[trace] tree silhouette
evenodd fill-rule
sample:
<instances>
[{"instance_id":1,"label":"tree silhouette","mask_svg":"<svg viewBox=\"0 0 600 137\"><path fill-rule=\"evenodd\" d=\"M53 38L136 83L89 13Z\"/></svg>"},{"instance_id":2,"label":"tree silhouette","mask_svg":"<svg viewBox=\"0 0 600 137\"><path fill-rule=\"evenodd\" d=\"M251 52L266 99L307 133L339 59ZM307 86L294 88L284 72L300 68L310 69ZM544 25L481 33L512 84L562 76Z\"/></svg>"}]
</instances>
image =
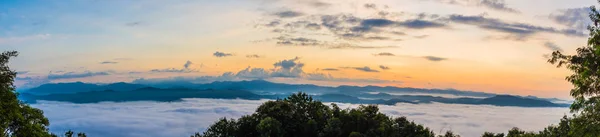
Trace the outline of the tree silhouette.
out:
<instances>
[{"instance_id":1,"label":"tree silhouette","mask_svg":"<svg viewBox=\"0 0 600 137\"><path fill-rule=\"evenodd\" d=\"M552 54L552 58L547 61L559 67L565 67L573 72L573 74L564 78L575 86L570 92L570 94L575 100L571 107L571 112L576 113L571 120L571 124L572 128L568 135L575 136L600 136L600 106L597 104L600 103L600 27L598 23L600 20L600 14L594 6L591 6L590 18L594 23L587 27L590 32L587 46L577 48L577 55L565 55L559 51L554 51Z\"/></svg>"},{"instance_id":2,"label":"tree silhouette","mask_svg":"<svg viewBox=\"0 0 600 137\"><path fill-rule=\"evenodd\" d=\"M282 100L268 101L259 106L254 114L244 116L237 120L223 118L209 127L205 132L193 134L193 137L247 137L251 136L274 137L303 137L307 136L322 137L346 137L350 136L367 137L436 137L432 131L425 127L408 120L404 117L394 118L389 117L379 112L379 108L374 105L362 105L354 109L341 109L333 103L330 108L319 101L315 101L312 97L304 93L296 93ZM446 137L458 137L450 132Z\"/></svg>"},{"instance_id":3,"label":"tree silhouette","mask_svg":"<svg viewBox=\"0 0 600 137\"><path fill-rule=\"evenodd\" d=\"M59 137L56 135L52 134L48 131L49 121L43 114L43 111L39 109L31 107L27 104L17 99L19 93L15 93L15 87L13 83L17 73L8 66L9 60L10 58L18 56L18 52L14 51L6 51L0 54L0 137ZM74 133L70 130L64 133L66 137L72 137ZM77 137L86 137L86 133L78 133Z\"/></svg>"},{"instance_id":4,"label":"tree silhouette","mask_svg":"<svg viewBox=\"0 0 600 137\"><path fill-rule=\"evenodd\" d=\"M19 136L24 136L47 137L51 136L47 127L49 123L48 119L44 117L43 113L40 109L33 108L17 99L17 93L15 93L15 87L13 83L17 73L9 68L8 64L10 58L18 55L17 51L9 51L0 54L0 137Z\"/></svg>"}]
</instances>

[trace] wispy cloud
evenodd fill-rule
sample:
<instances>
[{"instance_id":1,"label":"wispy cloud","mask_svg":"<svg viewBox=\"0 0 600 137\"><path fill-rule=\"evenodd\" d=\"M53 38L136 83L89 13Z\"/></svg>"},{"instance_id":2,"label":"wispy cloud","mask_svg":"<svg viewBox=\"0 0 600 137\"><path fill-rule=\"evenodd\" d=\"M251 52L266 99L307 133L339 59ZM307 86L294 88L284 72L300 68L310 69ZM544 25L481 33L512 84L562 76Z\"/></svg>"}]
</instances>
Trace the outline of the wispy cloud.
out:
<instances>
[{"instance_id":1,"label":"wispy cloud","mask_svg":"<svg viewBox=\"0 0 600 137\"><path fill-rule=\"evenodd\" d=\"M481 0L480 3L483 6L492 9L500 11L503 11L515 13L519 13L521 12L513 8L509 8L506 4L504 0Z\"/></svg>"},{"instance_id":2,"label":"wispy cloud","mask_svg":"<svg viewBox=\"0 0 600 137\"><path fill-rule=\"evenodd\" d=\"M470 6L483 7L494 10L499 11L507 12L512 13L520 13L520 11L516 9L508 7L504 0L431 0L437 2L454 5L466 6Z\"/></svg>"},{"instance_id":3,"label":"wispy cloud","mask_svg":"<svg viewBox=\"0 0 600 137\"><path fill-rule=\"evenodd\" d=\"M390 68L390 67L382 65L380 65L379 68L383 70L389 70Z\"/></svg>"},{"instance_id":4,"label":"wispy cloud","mask_svg":"<svg viewBox=\"0 0 600 137\"><path fill-rule=\"evenodd\" d=\"M29 73L31 71L17 71L16 73L19 75L21 75Z\"/></svg>"},{"instance_id":5,"label":"wispy cloud","mask_svg":"<svg viewBox=\"0 0 600 137\"><path fill-rule=\"evenodd\" d=\"M127 26L132 27L141 25L143 23L140 21L134 21L136 22L131 22L124 24Z\"/></svg>"},{"instance_id":6,"label":"wispy cloud","mask_svg":"<svg viewBox=\"0 0 600 137\"><path fill-rule=\"evenodd\" d=\"M212 76L179 77L162 78L146 79L142 78L134 80L133 83L144 84L149 84L163 82L206 83L216 81L234 81L245 80L266 79L264 80L282 78L304 80L319 81L342 82L374 83L391 82L399 82L380 79L371 79L351 78L335 77L329 74L319 73L308 73L303 70L305 65L305 64L298 61L302 58L296 57L291 59L286 59L278 61L273 64L273 68L256 68L248 67L242 70L235 72L225 72L220 75ZM376 70L367 67L343 67L341 68L352 69L367 72L380 72ZM319 69L325 71L340 71L336 68ZM172 69L173 72L180 72L180 69Z\"/></svg>"},{"instance_id":7,"label":"wispy cloud","mask_svg":"<svg viewBox=\"0 0 600 137\"><path fill-rule=\"evenodd\" d=\"M570 29L558 29L551 27L545 27L528 24L522 23L510 23L500 20L501 19L488 18L482 15L475 16L461 15L454 14L449 16L445 20L455 23L465 24L469 25L473 25L486 30L495 31L505 33L524 39L534 34L542 32L560 34L568 36L583 37L587 35L581 31Z\"/></svg>"},{"instance_id":8,"label":"wispy cloud","mask_svg":"<svg viewBox=\"0 0 600 137\"><path fill-rule=\"evenodd\" d=\"M262 56L255 54L249 54L251 55L246 55L247 58L262 58Z\"/></svg>"},{"instance_id":9,"label":"wispy cloud","mask_svg":"<svg viewBox=\"0 0 600 137\"><path fill-rule=\"evenodd\" d=\"M324 68L319 70L326 71L339 71L339 69L335 68Z\"/></svg>"},{"instance_id":10,"label":"wispy cloud","mask_svg":"<svg viewBox=\"0 0 600 137\"><path fill-rule=\"evenodd\" d=\"M371 67L365 66L363 67L342 67L340 68L348 69L352 69L365 72L380 72L377 70L369 68Z\"/></svg>"},{"instance_id":11,"label":"wispy cloud","mask_svg":"<svg viewBox=\"0 0 600 137\"><path fill-rule=\"evenodd\" d=\"M213 53L213 56L217 57L221 58L219 57L224 57L233 56L233 54L231 53L227 53L216 51L217 52Z\"/></svg>"},{"instance_id":12,"label":"wispy cloud","mask_svg":"<svg viewBox=\"0 0 600 137\"><path fill-rule=\"evenodd\" d=\"M545 42L544 45L544 47L550 50L555 51L561 51L562 53L563 49L559 47L559 46L552 42Z\"/></svg>"},{"instance_id":13,"label":"wispy cloud","mask_svg":"<svg viewBox=\"0 0 600 137\"><path fill-rule=\"evenodd\" d=\"M377 5L373 3L367 3L363 5L364 8L371 9L377 9Z\"/></svg>"},{"instance_id":14,"label":"wispy cloud","mask_svg":"<svg viewBox=\"0 0 600 137\"><path fill-rule=\"evenodd\" d=\"M86 71L82 72L75 72L57 73L52 73L48 74L47 79L50 80L69 79L80 78L84 78L98 76L102 76L109 75L112 73L106 72L99 72Z\"/></svg>"},{"instance_id":15,"label":"wispy cloud","mask_svg":"<svg viewBox=\"0 0 600 137\"><path fill-rule=\"evenodd\" d=\"M339 43L341 44L331 45L326 48L331 49L374 49L391 48L397 48L397 46L363 46L355 45L347 43Z\"/></svg>"},{"instance_id":16,"label":"wispy cloud","mask_svg":"<svg viewBox=\"0 0 600 137\"><path fill-rule=\"evenodd\" d=\"M375 56L395 56L395 54L387 52L380 52L382 53L372 54Z\"/></svg>"},{"instance_id":17,"label":"wispy cloud","mask_svg":"<svg viewBox=\"0 0 600 137\"><path fill-rule=\"evenodd\" d=\"M185 62L181 69L175 68L156 69L149 70L151 71L149 72L158 73L188 73L199 72L199 71L192 68L191 69L191 65L194 63L189 60Z\"/></svg>"},{"instance_id":18,"label":"wispy cloud","mask_svg":"<svg viewBox=\"0 0 600 137\"><path fill-rule=\"evenodd\" d=\"M104 62L100 62L100 64L118 64L118 62L114 61L102 61Z\"/></svg>"},{"instance_id":19,"label":"wispy cloud","mask_svg":"<svg viewBox=\"0 0 600 137\"><path fill-rule=\"evenodd\" d=\"M192 62L188 60L189 61L186 61L185 65L184 63L184 67L185 69L189 69L189 68L193 63Z\"/></svg>"},{"instance_id":20,"label":"wispy cloud","mask_svg":"<svg viewBox=\"0 0 600 137\"><path fill-rule=\"evenodd\" d=\"M276 12L272 14L272 15L282 18L291 18L298 17L304 15L303 13L295 11L279 11L281 12Z\"/></svg>"},{"instance_id":21,"label":"wispy cloud","mask_svg":"<svg viewBox=\"0 0 600 137\"><path fill-rule=\"evenodd\" d=\"M589 7L584 7L580 8L576 8L564 9L559 10L554 13L551 14L547 17L557 23L564 25L573 29L582 30L586 30L588 25L589 25L593 24L589 17L591 10Z\"/></svg>"},{"instance_id":22,"label":"wispy cloud","mask_svg":"<svg viewBox=\"0 0 600 137\"><path fill-rule=\"evenodd\" d=\"M441 61L447 60L447 58L438 57L434 56L424 56L423 58L427 59L427 60L436 62Z\"/></svg>"}]
</instances>

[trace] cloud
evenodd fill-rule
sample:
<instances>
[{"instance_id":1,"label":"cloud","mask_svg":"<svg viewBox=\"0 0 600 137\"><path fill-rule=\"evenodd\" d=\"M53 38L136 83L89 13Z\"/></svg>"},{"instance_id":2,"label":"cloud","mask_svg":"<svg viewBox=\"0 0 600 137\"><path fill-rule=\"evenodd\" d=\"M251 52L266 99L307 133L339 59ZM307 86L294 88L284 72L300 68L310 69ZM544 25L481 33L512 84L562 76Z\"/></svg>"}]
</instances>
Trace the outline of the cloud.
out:
<instances>
[{"instance_id":1,"label":"cloud","mask_svg":"<svg viewBox=\"0 0 600 137\"><path fill-rule=\"evenodd\" d=\"M119 62L113 61L102 61L104 62L100 62L100 64L116 64Z\"/></svg>"},{"instance_id":2,"label":"cloud","mask_svg":"<svg viewBox=\"0 0 600 137\"><path fill-rule=\"evenodd\" d=\"M545 44L544 42L544 47L553 51L561 51L562 53L563 49L559 47L559 46L554 43L550 42L546 42Z\"/></svg>"},{"instance_id":3,"label":"cloud","mask_svg":"<svg viewBox=\"0 0 600 137\"><path fill-rule=\"evenodd\" d=\"M151 72L156 73L188 73L197 72L199 71L191 68L189 67L193 64L192 62L188 60L183 66L184 67L180 69L174 68L157 69L153 69L149 71Z\"/></svg>"},{"instance_id":4,"label":"cloud","mask_svg":"<svg viewBox=\"0 0 600 137\"><path fill-rule=\"evenodd\" d=\"M372 54L375 56L395 56L395 54L387 52L380 52L382 53Z\"/></svg>"},{"instance_id":5,"label":"cloud","mask_svg":"<svg viewBox=\"0 0 600 137\"><path fill-rule=\"evenodd\" d=\"M305 25L305 28L310 30L317 31L315 30L320 30L321 28L322 27L318 24L314 23L309 23Z\"/></svg>"},{"instance_id":6,"label":"cloud","mask_svg":"<svg viewBox=\"0 0 600 137\"><path fill-rule=\"evenodd\" d=\"M493 10L506 12L513 13L519 13L521 12L513 8L508 7L504 0L431 0L437 2L454 5L467 6L475 6L488 8Z\"/></svg>"},{"instance_id":7,"label":"cloud","mask_svg":"<svg viewBox=\"0 0 600 137\"><path fill-rule=\"evenodd\" d=\"M424 58L430 61L435 61L435 62L447 60L447 58L438 57L432 56L425 56L422 58Z\"/></svg>"},{"instance_id":8,"label":"cloud","mask_svg":"<svg viewBox=\"0 0 600 137\"><path fill-rule=\"evenodd\" d=\"M77 104L60 102L42 101L31 106L42 109L45 115L50 121L50 131L56 133L63 133L68 130L83 132L90 136L115 136L142 137L153 136L158 137L189 136L196 132L202 132L221 117L236 118L253 113L259 105L268 100L214 99L185 99L179 102L123 102L119 103L109 102L86 104ZM482 105L462 105L433 103L431 104L412 104L378 105L382 113L395 117L405 116L410 120L430 128L437 133L451 130L463 136L480 136L484 131L504 133L513 127L518 127L528 131L538 131L551 124L557 124L562 116L569 112L568 108L535 108L501 107ZM335 103L342 108L357 108L358 104Z\"/></svg>"},{"instance_id":9,"label":"cloud","mask_svg":"<svg viewBox=\"0 0 600 137\"><path fill-rule=\"evenodd\" d=\"M558 29L551 27L545 27L537 26L529 24L521 23L509 23L498 19L488 18L481 15L477 16L473 16L459 15L455 14L451 15L445 19L451 22L476 26L482 29L493 31L501 32L505 33L519 37L523 39L536 33L544 32L549 33L560 34L568 36L583 37L587 35L582 32L577 30L571 29Z\"/></svg>"},{"instance_id":10,"label":"cloud","mask_svg":"<svg viewBox=\"0 0 600 137\"><path fill-rule=\"evenodd\" d=\"M217 57L221 58L219 57L225 57L232 56L234 55L230 53L226 53L217 51L214 53L213 52L213 56Z\"/></svg>"},{"instance_id":11,"label":"cloud","mask_svg":"<svg viewBox=\"0 0 600 137\"><path fill-rule=\"evenodd\" d=\"M362 67L340 67L342 68L349 69L353 69L365 72L380 72L377 70L371 69L370 67L366 66Z\"/></svg>"},{"instance_id":12,"label":"cloud","mask_svg":"<svg viewBox=\"0 0 600 137\"><path fill-rule=\"evenodd\" d=\"M352 30L354 32L367 32L380 31L378 30L374 30L374 28L389 27L397 27L397 26L414 29L436 28L446 27L445 26L445 24L437 23L435 22L416 19L412 20L408 20L399 22L386 19L378 18L380 19L366 19L361 21L359 26L353 27Z\"/></svg>"},{"instance_id":13,"label":"cloud","mask_svg":"<svg viewBox=\"0 0 600 137\"><path fill-rule=\"evenodd\" d=\"M193 63L192 62L188 60L184 65L185 70L186 69L190 69L189 68Z\"/></svg>"},{"instance_id":14,"label":"cloud","mask_svg":"<svg viewBox=\"0 0 600 137\"><path fill-rule=\"evenodd\" d=\"M340 77L334 77L328 74L327 75L320 73L308 73L303 70L305 64L298 61L301 59L297 57L290 59L286 59L278 61L273 64L273 68L256 68L248 67L237 72L226 72L220 75L214 76L205 76L185 77L177 76L179 77L157 78L148 79L142 78L134 80L133 83L144 84L171 83L207 83L217 81L229 81L252 80L260 79L265 80L270 80L268 79L276 80L280 78L302 80L322 81L341 82L363 82L370 83L393 82L399 82L379 79L342 78ZM177 69L172 68L170 69L161 70L157 72L171 72L184 73L195 72L195 70ZM353 69L366 72L379 72L379 71L366 67L344 67L347 69ZM339 69L333 68L320 69L326 71L339 71Z\"/></svg>"},{"instance_id":15,"label":"cloud","mask_svg":"<svg viewBox=\"0 0 600 137\"><path fill-rule=\"evenodd\" d=\"M237 77L236 77L235 73L231 72L226 72L222 74L215 76L205 76L185 77L179 76L175 77L161 78L140 78L132 81L132 83L140 84L144 84L151 85L159 83L208 83L218 81L235 81L244 80L246 79L241 79Z\"/></svg>"},{"instance_id":16,"label":"cloud","mask_svg":"<svg viewBox=\"0 0 600 137\"><path fill-rule=\"evenodd\" d=\"M372 3L367 3L362 6L368 9L377 9L377 8L376 4Z\"/></svg>"},{"instance_id":17,"label":"cloud","mask_svg":"<svg viewBox=\"0 0 600 137\"><path fill-rule=\"evenodd\" d=\"M503 11L515 13L521 13L517 10L512 8L507 7L505 1L503 0L481 0L480 4L485 7L500 11Z\"/></svg>"},{"instance_id":18,"label":"cloud","mask_svg":"<svg viewBox=\"0 0 600 137\"><path fill-rule=\"evenodd\" d=\"M333 68L324 68L319 70L326 71L339 71L339 69Z\"/></svg>"},{"instance_id":19,"label":"cloud","mask_svg":"<svg viewBox=\"0 0 600 137\"><path fill-rule=\"evenodd\" d=\"M324 2L317 0L303 0L304 3L305 1L308 5L319 8L326 8L332 5L332 4Z\"/></svg>"},{"instance_id":20,"label":"cloud","mask_svg":"<svg viewBox=\"0 0 600 137\"><path fill-rule=\"evenodd\" d=\"M377 40L381 41L392 40L396 41L401 39L395 37L407 35L403 32L399 32L397 29L415 29L444 28L448 26L439 21L429 20L430 19L439 17L439 15L423 15L418 18L403 20L394 20L382 17L378 18L369 18L365 19L357 17L351 14L336 14L332 15L311 15L305 18L300 18L293 21L288 21L288 23L284 23L278 19L277 22L261 23L273 28L270 32L279 33L281 36L270 39L275 41L277 45L296 46L307 46L322 47L332 49L358 49L381 48L389 48L390 46L383 47L362 45L357 42L364 41L368 41ZM320 40L309 37L313 35L324 36L332 36L340 39L338 40ZM393 34L392 36L382 34Z\"/></svg>"},{"instance_id":21,"label":"cloud","mask_svg":"<svg viewBox=\"0 0 600 137\"><path fill-rule=\"evenodd\" d=\"M421 35L417 36L414 36L414 38L421 39L429 37L429 35Z\"/></svg>"},{"instance_id":22,"label":"cloud","mask_svg":"<svg viewBox=\"0 0 600 137\"><path fill-rule=\"evenodd\" d=\"M382 65L380 65L379 68L383 70L389 70L390 68L386 66Z\"/></svg>"},{"instance_id":23,"label":"cloud","mask_svg":"<svg viewBox=\"0 0 600 137\"><path fill-rule=\"evenodd\" d=\"M276 12L271 15L276 16L282 18L291 18L298 17L304 15L303 13L294 11L282 11L280 12Z\"/></svg>"},{"instance_id":24,"label":"cloud","mask_svg":"<svg viewBox=\"0 0 600 137\"><path fill-rule=\"evenodd\" d=\"M392 81L377 79L358 79L342 78L334 77L330 74L318 73L309 73L308 75L307 73L306 79L316 81L327 81L332 82L330 81L337 82L351 82L370 83L375 83L392 82L398 82L396 81Z\"/></svg>"},{"instance_id":25,"label":"cloud","mask_svg":"<svg viewBox=\"0 0 600 137\"><path fill-rule=\"evenodd\" d=\"M582 30L586 30L588 25L589 25L593 24L589 17L591 10L589 7L585 7L581 8L574 8L558 10L558 11L549 15L549 19L550 19L559 24L566 25L564 26L570 27L573 29Z\"/></svg>"},{"instance_id":26,"label":"cloud","mask_svg":"<svg viewBox=\"0 0 600 137\"><path fill-rule=\"evenodd\" d=\"M279 20L275 20L270 22L269 23L264 25L264 26L271 27L275 27L281 24L281 21Z\"/></svg>"},{"instance_id":27,"label":"cloud","mask_svg":"<svg viewBox=\"0 0 600 137\"><path fill-rule=\"evenodd\" d=\"M296 62L301 58L297 57L296 58L285 60L279 61L273 64L274 68L275 67L272 73L271 74L272 77L301 77L304 72L302 69L303 69L304 65L304 63L302 63Z\"/></svg>"},{"instance_id":28,"label":"cloud","mask_svg":"<svg viewBox=\"0 0 600 137\"><path fill-rule=\"evenodd\" d=\"M99 72L85 71L83 72L75 72L57 73L52 73L48 74L47 79L50 80L71 79L78 78L84 78L88 77L101 76L110 75L110 73L108 72Z\"/></svg>"},{"instance_id":29,"label":"cloud","mask_svg":"<svg viewBox=\"0 0 600 137\"><path fill-rule=\"evenodd\" d=\"M255 54L249 54L251 55L246 55L247 58L261 58L262 56Z\"/></svg>"},{"instance_id":30,"label":"cloud","mask_svg":"<svg viewBox=\"0 0 600 137\"><path fill-rule=\"evenodd\" d=\"M15 80L20 81L26 81L35 79L37 78L29 77L15 77Z\"/></svg>"},{"instance_id":31,"label":"cloud","mask_svg":"<svg viewBox=\"0 0 600 137\"><path fill-rule=\"evenodd\" d=\"M277 42L276 43L277 45L288 46L307 46L320 47L330 49L369 49L388 48L395 48L398 46L361 46L353 44L347 43L331 43L310 38L302 37L287 37L282 36L274 38ZM371 37L371 39L378 39L375 37Z\"/></svg>"},{"instance_id":32,"label":"cloud","mask_svg":"<svg viewBox=\"0 0 600 137\"><path fill-rule=\"evenodd\" d=\"M422 20L407 20L409 21L399 22L400 27L401 26L403 26L408 28L417 29L434 28L441 28L447 26L444 24L428 21Z\"/></svg>"},{"instance_id":33,"label":"cloud","mask_svg":"<svg viewBox=\"0 0 600 137\"><path fill-rule=\"evenodd\" d=\"M290 45L307 46L317 46L325 44L315 39L308 38L302 37L291 38L282 36L279 37L273 38L277 40L277 44L280 45Z\"/></svg>"},{"instance_id":34,"label":"cloud","mask_svg":"<svg viewBox=\"0 0 600 137\"><path fill-rule=\"evenodd\" d=\"M267 79L271 77L271 72L268 71L268 70L261 68L255 68L247 67L247 68L238 72L235 76L242 79Z\"/></svg>"},{"instance_id":35,"label":"cloud","mask_svg":"<svg viewBox=\"0 0 600 137\"><path fill-rule=\"evenodd\" d=\"M132 27L141 25L143 23L141 21L137 21L135 22L131 22L124 24L127 26Z\"/></svg>"},{"instance_id":36,"label":"cloud","mask_svg":"<svg viewBox=\"0 0 600 137\"><path fill-rule=\"evenodd\" d=\"M167 69L154 69L150 70L150 72L161 73L187 73L198 72L197 70L193 70L182 68L184 69L169 68L165 68Z\"/></svg>"},{"instance_id":37,"label":"cloud","mask_svg":"<svg viewBox=\"0 0 600 137\"><path fill-rule=\"evenodd\" d=\"M374 49L391 48L397 48L397 46L360 46L347 43L339 43L341 44L331 45L326 48L331 49Z\"/></svg>"},{"instance_id":38,"label":"cloud","mask_svg":"<svg viewBox=\"0 0 600 137\"><path fill-rule=\"evenodd\" d=\"M19 76L19 74L26 74L30 72L31 71L18 71L16 72Z\"/></svg>"}]
</instances>

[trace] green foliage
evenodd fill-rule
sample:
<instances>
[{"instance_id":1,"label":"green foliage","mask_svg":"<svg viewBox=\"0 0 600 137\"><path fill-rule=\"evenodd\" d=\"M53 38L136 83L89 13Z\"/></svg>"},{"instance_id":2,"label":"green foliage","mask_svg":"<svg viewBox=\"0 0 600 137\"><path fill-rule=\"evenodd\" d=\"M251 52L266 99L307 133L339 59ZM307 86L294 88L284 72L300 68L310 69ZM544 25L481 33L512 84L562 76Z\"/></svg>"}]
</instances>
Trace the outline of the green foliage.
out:
<instances>
[{"instance_id":1,"label":"green foliage","mask_svg":"<svg viewBox=\"0 0 600 137\"><path fill-rule=\"evenodd\" d=\"M573 74L564 78L575 86L570 92L570 94L575 100L571 107L571 112L579 113L573 116L567 129L546 129L549 130L564 130L566 133L559 133L562 135L575 136L580 136L584 137L589 136L600 136L600 106L597 104L600 103L600 27L598 23L600 22L600 14L596 8L592 5L591 9L590 18L594 23L589 26L590 36L588 39L588 45L577 49L577 55L565 55L558 51L552 52L552 58L547 61L558 66L556 67L565 67L573 72Z\"/></svg>"},{"instance_id":2,"label":"green foliage","mask_svg":"<svg viewBox=\"0 0 600 137\"><path fill-rule=\"evenodd\" d=\"M213 124L202 134L197 133L192 137L239 137L252 136L275 137L303 137L307 136L322 137L347 137L351 136L366 137L435 137L435 134L427 128L409 121L405 117L393 118L389 117L379 112L379 108L374 105L360 106L355 109L341 109L333 103L330 107L318 101L313 100L313 98L304 93L296 93L282 100L270 101L266 102L259 106L254 114L244 116L237 120L232 119L228 120L224 118Z\"/></svg>"},{"instance_id":3,"label":"green foliage","mask_svg":"<svg viewBox=\"0 0 600 137\"><path fill-rule=\"evenodd\" d=\"M15 87L13 83L17 73L9 68L8 64L10 58L18 56L18 52L14 51L0 53L0 137L58 137L57 135L51 134L48 130L49 123L48 119L43 116L43 111L29 106L29 105L17 99L18 93L15 93ZM67 137L73 137L74 133L73 131L68 131L63 134ZM86 137L86 133L78 133L76 137Z\"/></svg>"},{"instance_id":4,"label":"green foliage","mask_svg":"<svg viewBox=\"0 0 600 137\"><path fill-rule=\"evenodd\" d=\"M282 124L278 121L277 120L270 117L268 117L264 119L257 125L257 130L261 135L263 137L275 137L282 136L283 134L283 132L281 128Z\"/></svg>"},{"instance_id":5,"label":"green foliage","mask_svg":"<svg viewBox=\"0 0 600 137\"><path fill-rule=\"evenodd\" d=\"M72 135L75 135L73 131L69 130L70 131L65 132L65 136L63 137L75 137ZM81 133L81 132L77 134L77 137L87 137L85 133Z\"/></svg>"},{"instance_id":6,"label":"green foliage","mask_svg":"<svg viewBox=\"0 0 600 137\"><path fill-rule=\"evenodd\" d=\"M504 137L504 133L497 133L499 134L489 132L485 132L482 136L483 137Z\"/></svg>"},{"instance_id":7,"label":"green foliage","mask_svg":"<svg viewBox=\"0 0 600 137\"><path fill-rule=\"evenodd\" d=\"M13 82L16 76L16 72L10 69L8 65L10 58L18 55L17 51L11 51L7 52L3 52L0 56L0 137L24 136L47 137L51 136L47 127L49 123L48 119L43 116L43 112L39 109L33 108L17 99L18 94L14 92L15 88Z\"/></svg>"},{"instance_id":8,"label":"green foliage","mask_svg":"<svg viewBox=\"0 0 600 137\"><path fill-rule=\"evenodd\" d=\"M447 131L444 135L440 135L437 137L460 137L460 135L457 135L455 134L451 131Z\"/></svg>"}]
</instances>

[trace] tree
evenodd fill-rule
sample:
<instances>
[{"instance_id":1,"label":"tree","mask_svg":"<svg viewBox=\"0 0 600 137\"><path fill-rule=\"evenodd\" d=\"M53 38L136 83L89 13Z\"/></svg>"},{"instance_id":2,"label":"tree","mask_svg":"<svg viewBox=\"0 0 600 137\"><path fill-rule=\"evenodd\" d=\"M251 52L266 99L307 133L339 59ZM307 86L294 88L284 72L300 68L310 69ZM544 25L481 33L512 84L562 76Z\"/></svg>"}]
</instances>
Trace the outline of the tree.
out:
<instances>
[{"instance_id":1,"label":"tree","mask_svg":"<svg viewBox=\"0 0 600 137\"><path fill-rule=\"evenodd\" d=\"M486 132L481 136L484 137L504 137L504 133L498 133L498 134L490 132Z\"/></svg>"},{"instance_id":2,"label":"tree","mask_svg":"<svg viewBox=\"0 0 600 137\"><path fill-rule=\"evenodd\" d=\"M7 51L0 54L0 137L57 137L57 135L50 133L48 129L49 121L43 114L42 110L32 107L18 99L18 93L15 92L15 87L13 83L17 73L8 66L10 58L18 56L18 52L14 51ZM74 136L74 132L69 130L70 131L65 132L65 136L70 137ZM77 137L86 137L86 133L78 133Z\"/></svg>"},{"instance_id":3,"label":"tree","mask_svg":"<svg viewBox=\"0 0 600 137\"><path fill-rule=\"evenodd\" d=\"M568 81L573 84L574 88L570 92L570 94L575 100L571 107L571 112L576 113L571 121L572 127L569 135L574 136L600 136L600 105L597 104L600 103L600 25L598 24L600 21L600 14L594 6L591 6L590 18L594 23L587 27L590 32L587 46L577 48L577 55L566 55L557 50L552 53L552 58L547 61L559 67L565 67L573 72L573 74L564 78Z\"/></svg>"},{"instance_id":4,"label":"tree","mask_svg":"<svg viewBox=\"0 0 600 137\"><path fill-rule=\"evenodd\" d=\"M304 93L296 93L282 100L268 101L259 106L254 114L244 116L236 120L232 119L228 120L224 118L209 127L203 134L197 133L191 137L241 137L250 136L277 137L281 136L290 137L303 137L308 136L331 137L366 136L371 137L435 137L434 133L426 127L407 120L405 117L393 118L387 116L379 112L378 106L374 105L361 105L357 108L353 109L340 109L337 105L331 104L332 108L318 101L313 100L310 96ZM458 137L450 132L449 137Z\"/></svg>"},{"instance_id":5,"label":"tree","mask_svg":"<svg viewBox=\"0 0 600 137\"><path fill-rule=\"evenodd\" d=\"M444 135L440 135L437 137L460 137L460 135L457 135L455 134L451 131L447 131Z\"/></svg>"},{"instance_id":6,"label":"tree","mask_svg":"<svg viewBox=\"0 0 600 137\"><path fill-rule=\"evenodd\" d=\"M13 83L17 73L9 68L8 64L10 58L18 55L17 51L10 51L0 54L0 137L23 136L48 137L52 136L48 131L49 120L45 118L41 110L31 107L25 103L17 99L18 94L15 91L15 87Z\"/></svg>"},{"instance_id":7,"label":"tree","mask_svg":"<svg viewBox=\"0 0 600 137\"><path fill-rule=\"evenodd\" d=\"M282 124L278 121L270 117L268 117L264 119L257 125L257 132L258 130L261 134L261 137L282 137L283 135L283 131L281 130L281 126Z\"/></svg>"}]
</instances>

